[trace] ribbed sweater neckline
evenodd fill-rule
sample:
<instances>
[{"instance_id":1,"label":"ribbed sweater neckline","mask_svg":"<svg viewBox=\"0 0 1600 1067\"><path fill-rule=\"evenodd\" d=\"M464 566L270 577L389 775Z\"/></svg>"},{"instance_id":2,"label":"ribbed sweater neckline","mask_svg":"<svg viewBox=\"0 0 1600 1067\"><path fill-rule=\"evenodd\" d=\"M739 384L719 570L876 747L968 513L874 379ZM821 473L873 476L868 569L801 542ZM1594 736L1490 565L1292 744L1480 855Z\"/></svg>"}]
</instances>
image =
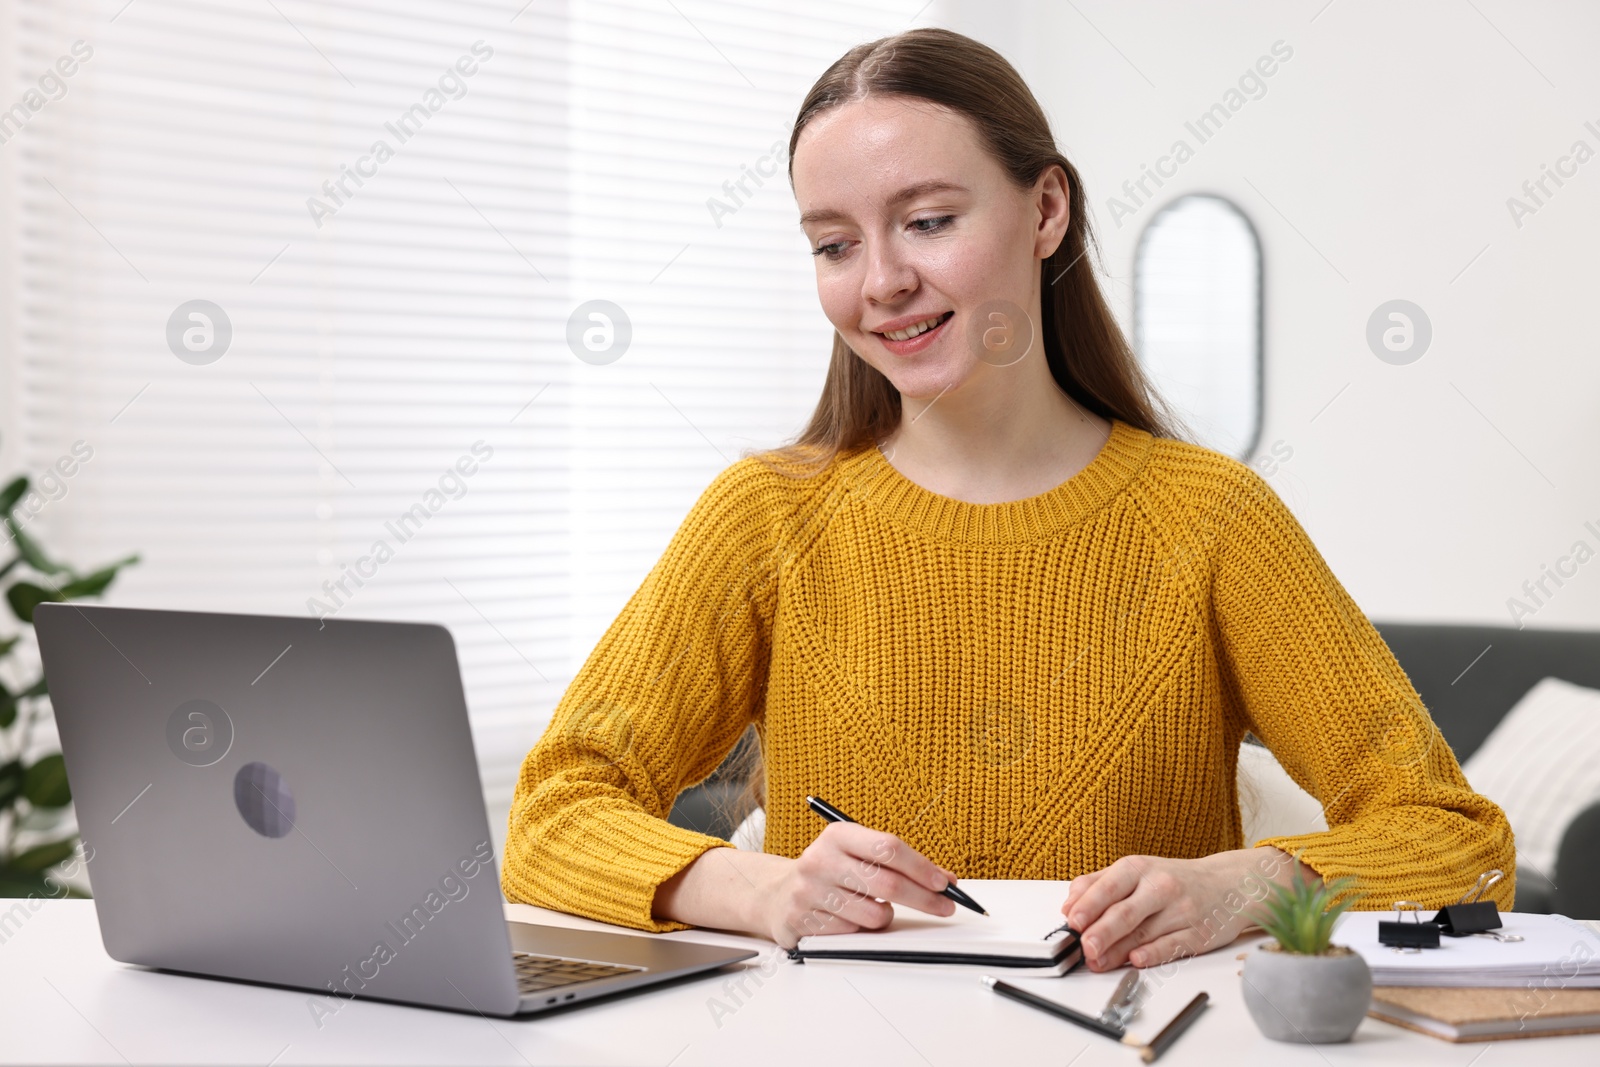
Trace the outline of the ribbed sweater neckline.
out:
<instances>
[{"instance_id":1,"label":"ribbed sweater neckline","mask_svg":"<svg viewBox=\"0 0 1600 1067\"><path fill-rule=\"evenodd\" d=\"M1148 457L1154 441L1152 434L1113 418L1110 436L1095 457L1071 478L1038 495L1014 501L982 504L958 500L930 491L903 475L873 443L841 459L841 467L859 496L900 523L931 538L952 541L998 543L1049 539L1079 524L1116 495L1133 479Z\"/></svg>"}]
</instances>

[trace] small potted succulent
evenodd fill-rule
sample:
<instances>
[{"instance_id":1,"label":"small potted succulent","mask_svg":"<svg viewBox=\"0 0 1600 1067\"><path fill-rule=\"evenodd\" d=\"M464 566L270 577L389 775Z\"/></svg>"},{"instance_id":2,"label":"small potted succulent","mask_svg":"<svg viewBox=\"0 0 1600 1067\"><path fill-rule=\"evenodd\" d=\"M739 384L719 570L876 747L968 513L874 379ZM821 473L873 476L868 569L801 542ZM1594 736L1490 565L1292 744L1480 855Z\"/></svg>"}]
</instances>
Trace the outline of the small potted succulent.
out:
<instances>
[{"instance_id":1,"label":"small potted succulent","mask_svg":"<svg viewBox=\"0 0 1600 1067\"><path fill-rule=\"evenodd\" d=\"M1244 1001L1254 1021L1265 1036L1278 1041L1319 1044L1349 1041L1370 1006L1372 983L1369 967L1362 956L1347 947L1329 943L1338 916L1356 902L1354 894L1335 904L1335 899L1354 885L1354 879L1340 878L1326 884L1306 882L1297 862L1292 887L1277 886L1261 905L1263 913L1255 920L1275 940L1262 942L1256 951L1247 954L1242 972Z\"/></svg>"}]
</instances>

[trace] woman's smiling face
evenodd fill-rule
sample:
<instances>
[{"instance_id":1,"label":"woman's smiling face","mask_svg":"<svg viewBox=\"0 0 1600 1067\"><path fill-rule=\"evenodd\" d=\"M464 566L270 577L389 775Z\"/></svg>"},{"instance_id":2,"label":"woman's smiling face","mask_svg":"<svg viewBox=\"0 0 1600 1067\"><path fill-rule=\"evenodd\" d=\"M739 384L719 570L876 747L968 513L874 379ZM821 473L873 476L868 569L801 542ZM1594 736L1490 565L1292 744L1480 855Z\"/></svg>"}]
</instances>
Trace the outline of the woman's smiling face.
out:
<instances>
[{"instance_id":1,"label":"woman's smiling face","mask_svg":"<svg viewBox=\"0 0 1600 1067\"><path fill-rule=\"evenodd\" d=\"M794 152L793 180L802 226L814 252L819 299L826 316L853 351L885 375L903 396L932 400L993 366L978 339L990 324L987 305L1000 301L1031 317L1037 334L1040 261L1055 251L1067 229L1065 184L1059 168L1048 169L1033 189L1019 189L984 148L976 130L964 115L928 101L904 96L876 96L841 104L813 118L801 133ZM1041 210L1053 195L1060 197L1056 210ZM925 330L908 337L906 327Z\"/></svg>"}]
</instances>

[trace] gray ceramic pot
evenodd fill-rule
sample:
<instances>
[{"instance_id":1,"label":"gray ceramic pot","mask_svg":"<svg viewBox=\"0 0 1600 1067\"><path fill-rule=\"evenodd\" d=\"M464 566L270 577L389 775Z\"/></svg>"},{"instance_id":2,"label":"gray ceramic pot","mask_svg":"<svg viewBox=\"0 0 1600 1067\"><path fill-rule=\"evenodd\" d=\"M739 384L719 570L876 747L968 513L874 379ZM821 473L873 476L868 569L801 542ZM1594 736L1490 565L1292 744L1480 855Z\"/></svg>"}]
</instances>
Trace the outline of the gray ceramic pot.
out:
<instances>
[{"instance_id":1,"label":"gray ceramic pot","mask_svg":"<svg viewBox=\"0 0 1600 1067\"><path fill-rule=\"evenodd\" d=\"M1263 1034L1272 1040L1313 1044L1345 1042L1350 1039L1370 1006L1372 985L1370 969L1359 954L1320 956L1299 955L1278 950L1275 942L1267 941L1246 956L1242 974L1243 997L1250 1014Z\"/></svg>"}]
</instances>

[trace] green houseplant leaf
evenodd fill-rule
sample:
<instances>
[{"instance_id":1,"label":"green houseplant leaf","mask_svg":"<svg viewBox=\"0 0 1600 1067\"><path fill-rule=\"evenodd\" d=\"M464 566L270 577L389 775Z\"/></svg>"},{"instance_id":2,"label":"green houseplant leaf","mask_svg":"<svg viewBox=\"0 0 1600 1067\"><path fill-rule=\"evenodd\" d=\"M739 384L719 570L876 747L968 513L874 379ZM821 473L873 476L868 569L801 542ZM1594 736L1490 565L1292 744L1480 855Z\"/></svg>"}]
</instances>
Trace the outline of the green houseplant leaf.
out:
<instances>
[{"instance_id":1,"label":"green houseplant leaf","mask_svg":"<svg viewBox=\"0 0 1600 1067\"><path fill-rule=\"evenodd\" d=\"M50 870L72 856L80 840L76 834L57 837L69 823L72 794L61 754L46 754L26 764L35 755L31 732L50 708L42 701L29 708L28 699L47 697L47 684L42 676L21 691L0 683L0 770L0 897L39 896L80 897L86 894L51 879ZM10 610L24 626L31 624L39 604L99 596L107 590L122 568L139 560L135 554L86 573L55 560L34 538L16 511L32 489L28 477L15 477L0 488L0 578ZM0 660L9 663L26 633L0 636Z\"/></svg>"},{"instance_id":2,"label":"green houseplant leaf","mask_svg":"<svg viewBox=\"0 0 1600 1067\"><path fill-rule=\"evenodd\" d=\"M20 557L31 567L43 574L55 574L65 572L68 568L50 559L30 536L12 516L7 515L4 521L11 535Z\"/></svg>"},{"instance_id":3,"label":"green houseplant leaf","mask_svg":"<svg viewBox=\"0 0 1600 1067\"><path fill-rule=\"evenodd\" d=\"M26 872L14 870L8 866L0 866L0 897L43 897L52 895L52 889L41 872Z\"/></svg>"},{"instance_id":4,"label":"green houseplant leaf","mask_svg":"<svg viewBox=\"0 0 1600 1067\"><path fill-rule=\"evenodd\" d=\"M45 679L41 678L25 689L17 693L10 693L4 686L0 684L0 729L8 728L15 722L20 702L25 699L44 695L46 688ZM5 806L0 802L0 809Z\"/></svg>"},{"instance_id":5,"label":"green houseplant leaf","mask_svg":"<svg viewBox=\"0 0 1600 1067\"><path fill-rule=\"evenodd\" d=\"M139 556L133 555L99 569L87 575L76 577L58 587L61 600L68 600L101 594L111 583L123 567L138 562Z\"/></svg>"},{"instance_id":6,"label":"green houseplant leaf","mask_svg":"<svg viewBox=\"0 0 1600 1067\"><path fill-rule=\"evenodd\" d=\"M18 502L27 491L30 482L26 476L19 476L5 486L0 492L0 514L9 517Z\"/></svg>"},{"instance_id":7,"label":"green houseplant leaf","mask_svg":"<svg viewBox=\"0 0 1600 1067\"><path fill-rule=\"evenodd\" d=\"M22 791L30 803L39 808L58 808L70 803L71 795L63 758L58 752L44 757L25 770Z\"/></svg>"},{"instance_id":8,"label":"green houseplant leaf","mask_svg":"<svg viewBox=\"0 0 1600 1067\"><path fill-rule=\"evenodd\" d=\"M61 595L26 581L17 581L6 592L6 598L17 618L26 623L31 623L34 609L41 603L50 602L58 602L64 599Z\"/></svg>"},{"instance_id":9,"label":"green houseplant leaf","mask_svg":"<svg viewBox=\"0 0 1600 1067\"><path fill-rule=\"evenodd\" d=\"M87 894L56 879L51 879L46 871L25 871L6 865L0 865L0 897L48 897L56 899L84 899Z\"/></svg>"},{"instance_id":10,"label":"green houseplant leaf","mask_svg":"<svg viewBox=\"0 0 1600 1067\"><path fill-rule=\"evenodd\" d=\"M11 871L28 873L35 872L42 872L71 857L75 852L77 845L76 838L72 837L35 846L13 857L7 865Z\"/></svg>"},{"instance_id":11,"label":"green houseplant leaf","mask_svg":"<svg viewBox=\"0 0 1600 1067\"><path fill-rule=\"evenodd\" d=\"M24 774L21 762L14 760L0 765L0 810L7 808L22 794Z\"/></svg>"}]
</instances>

